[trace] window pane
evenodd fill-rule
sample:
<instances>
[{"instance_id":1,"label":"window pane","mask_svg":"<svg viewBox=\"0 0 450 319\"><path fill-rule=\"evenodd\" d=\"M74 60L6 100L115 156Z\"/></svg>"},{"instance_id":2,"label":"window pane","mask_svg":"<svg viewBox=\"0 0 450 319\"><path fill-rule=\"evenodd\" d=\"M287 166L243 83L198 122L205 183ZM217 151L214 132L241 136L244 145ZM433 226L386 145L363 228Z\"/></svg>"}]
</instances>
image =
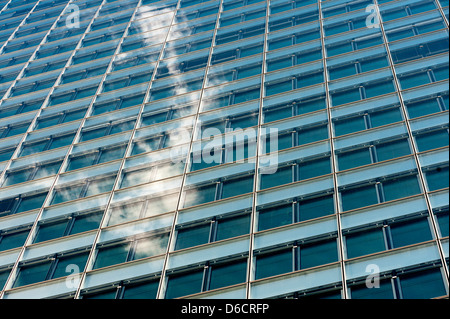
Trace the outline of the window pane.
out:
<instances>
[{"instance_id":1,"label":"window pane","mask_svg":"<svg viewBox=\"0 0 450 319\"><path fill-rule=\"evenodd\" d=\"M417 194L421 193L421 191L416 175L411 176L403 177L383 182L383 188L385 200L388 201Z\"/></svg>"},{"instance_id":2,"label":"window pane","mask_svg":"<svg viewBox=\"0 0 450 319\"><path fill-rule=\"evenodd\" d=\"M447 294L443 283L441 272L437 268L432 270L426 271L401 277L400 282L402 293L404 299L427 299L436 297L440 296L444 296Z\"/></svg>"},{"instance_id":3,"label":"window pane","mask_svg":"<svg viewBox=\"0 0 450 319\"><path fill-rule=\"evenodd\" d=\"M152 281L154 282L150 282L141 284L126 286L124 292L123 299L155 299L156 297L157 292L159 284L159 282L157 281Z\"/></svg>"},{"instance_id":4,"label":"window pane","mask_svg":"<svg viewBox=\"0 0 450 319\"><path fill-rule=\"evenodd\" d=\"M376 127L396 122L401 121L402 121L402 116L400 112L399 108L394 108L392 109L386 110L370 114L370 119L372 126L372 127Z\"/></svg>"},{"instance_id":5,"label":"window pane","mask_svg":"<svg viewBox=\"0 0 450 319\"><path fill-rule=\"evenodd\" d=\"M348 235L346 236L346 240L347 258L352 258L369 254L385 250L384 238L383 234L382 229L374 229L366 231Z\"/></svg>"},{"instance_id":6,"label":"window pane","mask_svg":"<svg viewBox=\"0 0 450 319\"><path fill-rule=\"evenodd\" d=\"M248 234L250 230L250 215L243 215L245 216L232 217L234 218L221 219L217 221L217 229L216 240L221 240L238 236Z\"/></svg>"},{"instance_id":7,"label":"window pane","mask_svg":"<svg viewBox=\"0 0 450 319\"><path fill-rule=\"evenodd\" d=\"M334 214L334 204L333 195L323 197L300 201L300 221L303 221L324 216Z\"/></svg>"},{"instance_id":8,"label":"window pane","mask_svg":"<svg viewBox=\"0 0 450 319\"><path fill-rule=\"evenodd\" d=\"M133 260L154 256L165 253L169 237L166 233L165 235L141 239L136 242L135 254L133 255Z\"/></svg>"},{"instance_id":9,"label":"window pane","mask_svg":"<svg viewBox=\"0 0 450 319\"><path fill-rule=\"evenodd\" d=\"M3 251L23 246L28 236L29 232L30 231L20 231L22 232L17 232L10 234L1 235L0 238L0 251Z\"/></svg>"},{"instance_id":10,"label":"window pane","mask_svg":"<svg viewBox=\"0 0 450 319\"><path fill-rule=\"evenodd\" d=\"M34 195L34 196L23 197L15 213L19 213L30 210L38 208L40 208L44 202L45 199L47 195L47 193L43 193L43 194Z\"/></svg>"},{"instance_id":11,"label":"window pane","mask_svg":"<svg viewBox=\"0 0 450 319\"><path fill-rule=\"evenodd\" d=\"M440 131L436 131L428 133L421 134L416 136L416 140L419 151L421 152L449 145L449 136L447 130L438 130Z\"/></svg>"},{"instance_id":12,"label":"window pane","mask_svg":"<svg viewBox=\"0 0 450 319\"><path fill-rule=\"evenodd\" d=\"M166 299L171 299L191 294L200 292L201 290L203 275L203 269L197 271L186 274L170 276L167 285L167 290L165 296Z\"/></svg>"},{"instance_id":13,"label":"window pane","mask_svg":"<svg viewBox=\"0 0 450 319\"><path fill-rule=\"evenodd\" d=\"M185 229L181 229L178 231L176 245L175 250L182 249L194 246L204 244L209 242L210 230L210 223L198 226Z\"/></svg>"},{"instance_id":14,"label":"window pane","mask_svg":"<svg viewBox=\"0 0 450 319\"><path fill-rule=\"evenodd\" d=\"M285 205L259 211L258 228L259 231L280 226L286 225L292 223L292 204L287 204L289 205Z\"/></svg>"},{"instance_id":15,"label":"window pane","mask_svg":"<svg viewBox=\"0 0 450 319\"><path fill-rule=\"evenodd\" d=\"M378 203L378 199L376 191L374 185L364 186L357 188L341 192L343 210L345 211L371 205Z\"/></svg>"},{"instance_id":16,"label":"window pane","mask_svg":"<svg viewBox=\"0 0 450 319\"><path fill-rule=\"evenodd\" d=\"M364 165L371 164L372 162L371 156L368 148L362 148L364 149L360 149L339 154L338 157L338 162L339 170L344 170Z\"/></svg>"},{"instance_id":17,"label":"window pane","mask_svg":"<svg viewBox=\"0 0 450 319\"><path fill-rule=\"evenodd\" d=\"M260 189L264 189L281 185L293 182L293 178L292 167L291 165L283 167L279 167L275 173L271 174L261 174L261 185Z\"/></svg>"},{"instance_id":18,"label":"window pane","mask_svg":"<svg viewBox=\"0 0 450 319\"><path fill-rule=\"evenodd\" d=\"M216 200L215 199L216 188L216 184L211 184L213 185L209 185L186 191L186 197L184 207L192 206L201 204Z\"/></svg>"},{"instance_id":19,"label":"window pane","mask_svg":"<svg viewBox=\"0 0 450 319\"><path fill-rule=\"evenodd\" d=\"M311 178L322 175L329 174L331 171L331 167L329 158L321 158L323 159L318 159L311 161L300 163L299 168L300 176L300 180L308 179Z\"/></svg>"},{"instance_id":20,"label":"window pane","mask_svg":"<svg viewBox=\"0 0 450 319\"><path fill-rule=\"evenodd\" d=\"M392 285L390 280L382 280L379 287L369 288L364 284L358 287L351 288L351 298L354 299L394 299L393 290Z\"/></svg>"},{"instance_id":21,"label":"window pane","mask_svg":"<svg viewBox=\"0 0 450 319\"><path fill-rule=\"evenodd\" d=\"M138 202L138 203L120 206L121 207L114 207L111 211L111 215L107 226L114 225L128 221L138 219L142 210L142 206L143 204L142 202Z\"/></svg>"},{"instance_id":22,"label":"window pane","mask_svg":"<svg viewBox=\"0 0 450 319\"><path fill-rule=\"evenodd\" d=\"M407 155L411 153L408 141L406 140L398 140L400 141L395 141L387 143L376 145L376 151L378 159L378 161L382 161L399 157Z\"/></svg>"},{"instance_id":23,"label":"window pane","mask_svg":"<svg viewBox=\"0 0 450 319\"><path fill-rule=\"evenodd\" d=\"M338 261L337 248L337 244L335 239L330 241L308 245L300 248L300 268L303 269L312 267L333 262Z\"/></svg>"},{"instance_id":24,"label":"window pane","mask_svg":"<svg viewBox=\"0 0 450 319\"><path fill-rule=\"evenodd\" d=\"M236 284L240 283L245 282L246 278L247 266L247 261L242 261L240 262L235 262L235 263L222 266L212 266L211 270L211 274L210 283L209 289L215 289Z\"/></svg>"},{"instance_id":25,"label":"window pane","mask_svg":"<svg viewBox=\"0 0 450 319\"><path fill-rule=\"evenodd\" d=\"M97 213L93 213L75 217L75 219L74 223L70 232L70 234L75 234L91 230L96 229L99 227L101 220L103 216L103 212L95 212Z\"/></svg>"},{"instance_id":26,"label":"window pane","mask_svg":"<svg viewBox=\"0 0 450 319\"><path fill-rule=\"evenodd\" d=\"M67 171L73 170L85 167L92 165L95 161L98 155L95 151L95 153L85 154L86 155L76 156L71 158L68 166Z\"/></svg>"},{"instance_id":27,"label":"window pane","mask_svg":"<svg viewBox=\"0 0 450 319\"><path fill-rule=\"evenodd\" d=\"M64 236L64 233L67 227L68 220L63 220L65 221L57 222L59 223L45 224L39 226L38 232L34 242L36 243L52 239L57 238Z\"/></svg>"},{"instance_id":28,"label":"window pane","mask_svg":"<svg viewBox=\"0 0 450 319\"><path fill-rule=\"evenodd\" d=\"M60 257L54 272L51 278L57 278L81 272L83 271L89 255L89 251L85 253L79 254L66 257Z\"/></svg>"},{"instance_id":29,"label":"window pane","mask_svg":"<svg viewBox=\"0 0 450 319\"><path fill-rule=\"evenodd\" d=\"M228 181L225 181L223 184L222 194L222 198L226 198L252 192L253 188L253 176L249 176L245 177L241 177L241 178Z\"/></svg>"},{"instance_id":30,"label":"window pane","mask_svg":"<svg viewBox=\"0 0 450 319\"><path fill-rule=\"evenodd\" d=\"M50 260L49 262L41 263L24 267L21 267L19 273L13 287L17 287L21 286L35 283L40 282L46 280L51 264Z\"/></svg>"},{"instance_id":31,"label":"window pane","mask_svg":"<svg viewBox=\"0 0 450 319\"><path fill-rule=\"evenodd\" d=\"M285 250L285 251L259 256L256 259L256 270L255 279L259 279L290 272L293 271L293 261L292 250Z\"/></svg>"},{"instance_id":32,"label":"window pane","mask_svg":"<svg viewBox=\"0 0 450 319\"><path fill-rule=\"evenodd\" d=\"M425 175L428 187L429 190L432 191L440 189L449 187L449 167L439 168L441 167L437 168L438 169L427 171Z\"/></svg>"},{"instance_id":33,"label":"window pane","mask_svg":"<svg viewBox=\"0 0 450 319\"><path fill-rule=\"evenodd\" d=\"M391 225L391 231L394 248L400 247L417 243L429 240L433 239L432 238L429 224L427 219L422 219L418 220L410 221Z\"/></svg>"},{"instance_id":34,"label":"window pane","mask_svg":"<svg viewBox=\"0 0 450 319\"><path fill-rule=\"evenodd\" d=\"M112 265L125 262L127 258L130 246L130 243L126 243L124 244L118 245L110 247L102 248L99 249L93 269L101 268Z\"/></svg>"}]
</instances>

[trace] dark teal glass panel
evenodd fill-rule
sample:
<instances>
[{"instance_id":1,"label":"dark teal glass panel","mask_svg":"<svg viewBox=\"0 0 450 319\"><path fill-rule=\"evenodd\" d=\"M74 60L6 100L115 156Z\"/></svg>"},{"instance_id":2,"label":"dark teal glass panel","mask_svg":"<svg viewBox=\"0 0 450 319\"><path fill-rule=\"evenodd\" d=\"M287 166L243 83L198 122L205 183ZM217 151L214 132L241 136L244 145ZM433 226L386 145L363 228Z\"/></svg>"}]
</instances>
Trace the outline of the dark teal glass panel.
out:
<instances>
[{"instance_id":1,"label":"dark teal glass panel","mask_svg":"<svg viewBox=\"0 0 450 319\"><path fill-rule=\"evenodd\" d=\"M293 257L292 250L286 250L256 257L256 270L255 279L259 279L286 273L293 271Z\"/></svg>"},{"instance_id":2,"label":"dark teal glass panel","mask_svg":"<svg viewBox=\"0 0 450 319\"><path fill-rule=\"evenodd\" d=\"M248 215L234 217L225 219L221 219L216 221L217 225L217 229L216 240L221 240L230 238L246 234L248 234L250 230L250 215L246 214Z\"/></svg>"},{"instance_id":3,"label":"dark teal glass panel","mask_svg":"<svg viewBox=\"0 0 450 319\"><path fill-rule=\"evenodd\" d=\"M434 270L424 271L419 273L408 275L403 276L400 278L400 282L402 294L404 299L426 299L443 296L447 295L444 285L441 273L439 269L432 269Z\"/></svg>"},{"instance_id":4,"label":"dark teal glass panel","mask_svg":"<svg viewBox=\"0 0 450 319\"><path fill-rule=\"evenodd\" d=\"M96 260L93 268L95 269L105 267L116 264L125 262L129 253L130 243L126 243L121 245L111 246L113 247L100 248L97 254Z\"/></svg>"},{"instance_id":5,"label":"dark teal glass panel","mask_svg":"<svg viewBox=\"0 0 450 319\"><path fill-rule=\"evenodd\" d=\"M259 211L258 228L259 231L272 228L289 224L293 222L292 204L285 205L276 207L262 210Z\"/></svg>"},{"instance_id":6,"label":"dark teal glass panel","mask_svg":"<svg viewBox=\"0 0 450 319\"><path fill-rule=\"evenodd\" d=\"M180 229L177 234L177 239L175 249L177 250L199 245L204 244L209 242L210 234L210 223L207 224L188 228L184 229Z\"/></svg>"},{"instance_id":7,"label":"dark teal glass panel","mask_svg":"<svg viewBox=\"0 0 450 319\"><path fill-rule=\"evenodd\" d=\"M374 184L369 186L363 186L353 189L345 191L341 191L342 201L343 210L345 211L371 205L378 203L378 198L376 190Z\"/></svg>"},{"instance_id":8,"label":"dark teal glass panel","mask_svg":"<svg viewBox=\"0 0 450 319\"><path fill-rule=\"evenodd\" d=\"M361 256L385 250L386 249L384 241L384 237L382 229L374 229L356 233L352 234L346 236L346 240L347 258L352 258Z\"/></svg>"},{"instance_id":9,"label":"dark teal glass panel","mask_svg":"<svg viewBox=\"0 0 450 319\"><path fill-rule=\"evenodd\" d=\"M125 288L124 293L122 298L125 299L155 299L158 290L159 282L157 281L151 281L153 282L149 282L127 286L125 286Z\"/></svg>"},{"instance_id":10,"label":"dark teal glass panel","mask_svg":"<svg viewBox=\"0 0 450 319\"><path fill-rule=\"evenodd\" d=\"M201 292L203 275L203 269L197 271L186 274L170 276L167 284L167 288L165 296L166 299L171 299L200 292Z\"/></svg>"},{"instance_id":11,"label":"dark teal glass panel","mask_svg":"<svg viewBox=\"0 0 450 319\"><path fill-rule=\"evenodd\" d=\"M246 278L247 268L247 261L241 261L230 264L218 266L212 266L211 271L210 283L209 288L210 290L224 287L245 282Z\"/></svg>"},{"instance_id":12,"label":"dark teal glass panel","mask_svg":"<svg viewBox=\"0 0 450 319\"><path fill-rule=\"evenodd\" d=\"M430 227L427 218L422 219L409 221L391 225L392 242L395 248L431 240L432 238Z\"/></svg>"},{"instance_id":13,"label":"dark teal glass panel","mask_svg":"<svg viewBox=\"0 0 450 319\"><path fill-rule=\"evenodd\" d=\"M338 260L337 244L335 240L332 240L324 242L316 243L300 247L300 269L304 269L321 265L334 262Z\"/></svg>"}]
</instances>

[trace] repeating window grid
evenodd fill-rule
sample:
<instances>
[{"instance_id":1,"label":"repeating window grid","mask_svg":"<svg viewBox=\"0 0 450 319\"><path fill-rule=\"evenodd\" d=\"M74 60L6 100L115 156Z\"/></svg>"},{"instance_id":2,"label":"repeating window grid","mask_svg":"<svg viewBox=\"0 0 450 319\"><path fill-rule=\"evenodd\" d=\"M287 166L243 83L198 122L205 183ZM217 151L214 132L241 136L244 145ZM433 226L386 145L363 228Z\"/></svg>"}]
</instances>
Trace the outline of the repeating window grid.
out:
<instances>
[{"instance_id":1,"label":"repeating window grid","mask_svg":"<svg viewBox=\"0 0 450 319\"><path fill-rule=\"evenodd\" d=\"M447 17L443 8L444 8L439 0L434 1L436 2L438 9L441 14L442 18L446 24L448 29L449 26L449 22L448 17ZM448 11L448 6L447 9Z\"/></svg>"},{"instance_id":2,"label":"repeating window grid","mask_svg":"<svg viewBox=\"0 0 450 319\"><path fill-rule=\"evenodd\" d=\"M23 19L21 22L15 29L12 33L11 35L0 48L0 52L3 52L4 47L13 39L14 39L16 33L19 28L24 24L27 19L38 5L41 0L38 0L33 7ZM0 13L4 10L6 10L7 6L5 6L0 12Z\"/></svg>"},{"instance_id":3,"label":"repeating window grid","mask_svg":"<svg viewBox=\"0 0 450 319\"><path fill-rule=\"evenodd\" d=\"M325 84L326 104L328 123L328 130L331 155L330 159L331 159L334 193L334 202L336 214L338 250L339 251L338 258L341 262L343 260L344 252L344 246L341 229L342 229L341 217L340 200L338 191L339 187L337 177L337 169L335 153L334 138L335 134L331 124L332 123L331 106L331 96L329 88L329 73L327 65L327 54L325 46L323 17L322 4L322 0L318 2L319 8L319 14L321 38L322 55L323 67L325 75L324 78ZM341 272L342 290L341 292L343 300L348 298L347 292L346 273L345 266L342 262L340 264Z\"/></svg>"},{"instance_id":4,"label":"repeating window grid","mask_svg":"<svg viewBox=\"0 0 450 319\"><path fill-rule=\"evenodd\" d=\"M117 189L120 182L120 178L124 167L127 155L130 155L132 149L134 137L137 129L140 125L145 104L149 99L152 82L156 76L156 72L153 72L150 84L147 88L144 99L144 101L140 107L134 127L126 147L125 156L122 158L120 166L117 172L116 178L114 183L113 190ZM88 258L85 269L81 276L80 284L75 294L75 298L79 298L82 292L82 287L88 271L91 270L94 264L96 255L97 243L102 230L101 226L97 232L97 233ZM112 191L105 209L105 213L101 222L100 225L104 225L108 217L108 213L114 193ZM138 10L142 3L141 0L135 9L135 11L127 26L127 30L122 38L120 43L123 43L123 40ZM164 43L165 44L176 14L174 12ZM157 68L160 60L164 51L162 48L155 66L155 71ZM112 58L108 70L112 67L113 60ZM161 288L161 285L159 285L158 292ZM119 44L118 49L121 48ZM116 54L118 54L117 50ZM169 241L170 243L170 236Z\"/></svg>"},{"instance_id":5,"label":"repeating window grid","mask_svg":"<svg viewBox=\"0 0 450 319\"><path fill-rule=\"evenodd\" d=\"M12 282L17 275L18 271L19 263L23 257L26 247L25 245L33 238L37 231L37 225L43 212L43 207L47 206L45 204L50 202L54 187L57 183L60 174L63 168L64 164L62 164L57 175L56 176L44 202L37 215L24 246L23 246L19 255L11 271L8 279L5 285L5 289L12 286ZM103 4L108 2L105 1L107 0L103 0L102 4L98 7L96 13L92 18L89 25L91 25L101 9ZM22 139L19 145L16 150L16 154L13 155L9 162L16 156L20 148L20 146L24 141L28 132L27 132ZM42 110L42 109L45 104L45 102L34 118L30 128L37 120L37 118ZM73 51L68 61L66 66L70 63L71 59L75 53L75 51ZM80 45L86 33L80 38L78 45ZM63 162L67 162L68 154L71 152L68 152L64 161ZM46 99L48 100L50 96L52 91L48 95ZM81 129L81 124L77 132L79 133ZM60 79L62 77L62 73L59 76ZM57 21L56 20L53 26L55 26ZM47 33L47 36L50 32L50 29ZM62 16L60 15L57 20ZM53 86L52 90L55 88Z\"/></svg>"},{"instance_id":6,"label":"repeating window grid","mask_svg":"<svg viewBox=\"0 0 450 319\"><path fill-rule=\"evenodd\" d=\"M21 147L25 141L28 135L33 129L36 123L37 119L41 113L44 107L45 101L36 113L27 130L23 135L21 139L17 145L15 151L6 165L2 173L0 173L0 182L3 183L7 169L9 168L12 162L18 155L20 151ZM19 79L22 77L25 70L29 64L34 58L42 45L46 42L47 37L50 33L55 27L61 15L54 21L52 26L45 35L40 43L36 48L29 60L26 62L16 78L11 85L5 94L6 97L13 88ZM38 5L40 0L39 0L27 16L22 22L26 21L26 19ZM65 7L61 12L62 15L66 9L70 4L72 0L70 0ZM0 99L0 106L4 102ZM17 30L21 25L13 32L16 32ZM15 33L13 33L13 37Z\"/></svg>"},{"instance_id":7,"label":"repeating window grid","mask_svg":"<svg viewBox=\"0 0 450 319\"><path fill-rule=\"evenodd\" d=\"M267 29L266 29L267 30ZM322 36L323 37L323 36ZM392 62L391 62L392 63ZM392 64L391 64L392 65ZM185 174L184 174L185 175Z\"/></svg>"},{"instance_id":8,"label":"repeating window grid","mask_svg":"<svg viewBox=\"0 0 450 319\"><path fill-rule=\"evenodd\" d=\"M192 150L194 140L194 136L196 135L195 129L199 126L195 124L194 126L194 130L191 134L191 137L182 179L175 214L171 228L169 236L169 241L167 246L167 250L164 261L161 274L160 283L157 295L157 299L163 299L166 292L167 284L168 280L166 276L166 270L168 266L169 260L171 256L171 247L174 247L175 237L176 232L175 229L180 207L181 198L182 198L187 176L187 170L190 164L190 157L189 155ZM202 98L204 90L205 82L206 81L208 68L206 67L204 72L202 89L201 90L199 99L197 103L197 108L195 116L194 123L198 123L199 119L200 107L200 102ZM217 29L220 19L220 11L217 15L215 25L216 27L213 34L212 43L213 43L216 36ZM212 54L212 45L209 50L208 59L207 65L210 65ZM181 0L179 0L177 6L177 10L179 10L181 6ZM176 10L172 24L175 20L177 11ZM164 50L161 50L161 57L162 57ZM223 1L224 0L220 0L220 7ZM154 77L156 77L156 72L154 72ZM148 94L151 92L147 92L147 96Z\"/></svg>"},{"instance_id":9,"label":"repeating window grid","mask_svg":"<svg viewBox=\"0 0 450 319\"><path fill-rule=\"evenodd\" d=\"M424 194L429 213L431 217L430 219L433 231L433 237L438 248L442 265L446 264L444 249L440 240L439 239L439 232L438 227L430 199L429 192L427 189L425 178L419 158L418 154L419 152L416 141L413 137L409 116L405 104L400 85L389 46L383 22L382 16L380 16L380 28L386 47L387 54L391 67L392 74L394 75L394 84L400 100L401 110L407 130L408 137L411 142L413 157L416 164L421 189ZM442 267L446 275L447 279L449 275L448 267ZM373 0L375 5L378 5L378 0Z\"/></svg>"},{"instance_id":10,"label":"repeating window grid","mask_svg":"<svg viewBox=\"0 0 450 319\"><path fill-rule=\"evenodd\" d=\"M255 237L254 234L256 231L256 218L257 214L256 210L257 204L257 197L256 190L258 189L260 174L258 174L260 163L259 159L260 157L261 144L263 108L263 98L265 95L265 78L267 50L267 42L269 23L270 1L266 0L266 16L264 37L263 44L263 59L261 69L261 85L259 103L259 108L256 145L256 158L258 159L255 164L255 174L253 190L253 196L250 226L250 233L247 275L246 288L246 298L251 298L251 282L254 278L253 269L255 269L255 261L253 251Z\"/></svg>"},{"instance_id":11,"label":"repeating window grid","mask_svg":"<svg viewBox=\"0 0 450 319\"><path fill-rule=\"evenodd\" d=\"M113 190L117 188L118 183L120 182L120 178L125 162L126 155L131 152L132 143L135 132L138 127L139 119L143 110L144 103L142 103L139 111L138 118L135 122L131 135L126 147L125 155L122 159L114 181L112 189L110 192L103 217L100 223L100 226L95 236L86 264L85 268L81 274L80 283L75 293L75 298L79 297L81 292L81 288L85 280L87 271L92 268L96 254L97 245L101 232L101 227L108 216L107 215L110 204L114 194ZM132 16L128 22L124 31L120 39L113 55L109 63L106 71L101 80L96 93L93 98L82 122L78 130L74 141L78 141L81 136L82 129L86 120L92 112L96 98L101 92L108 73L112 69L114 58L119 52L122 44L125 38L128 34L128 31L135 16L141 5L142 0L140 0L133 11ZM68 165L69 155L67 155L65 159L65 164ZM101 4L104 5L105 1ZM98 12L100 12L101 7ZM90 25L92 25L93 20ZM71 148L73 148L72 144ZM64 168L64 164L62 168Z\"/></svg>"}]
</instances>

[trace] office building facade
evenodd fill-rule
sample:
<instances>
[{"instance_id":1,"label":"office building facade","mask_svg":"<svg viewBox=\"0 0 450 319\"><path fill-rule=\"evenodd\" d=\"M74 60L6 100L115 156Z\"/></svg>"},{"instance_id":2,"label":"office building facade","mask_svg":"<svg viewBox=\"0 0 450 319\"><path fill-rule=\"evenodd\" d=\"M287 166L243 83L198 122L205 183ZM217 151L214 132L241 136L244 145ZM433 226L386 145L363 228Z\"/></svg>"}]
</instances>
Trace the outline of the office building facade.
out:
<instances>
[{"instance_id":1,"label":"office building facade","mask_svg":"<svg viewBox=\"0 0 450 319\"><path fill-rule=\"evenodd\" d=\"M0 0L0 299L26 298L125 299L221 298L226 299L300 298L373 299L423 299L448 297L449 220L448 181L448 47L449 1L440 0L326 0L163 0Z\"/></svg>"}]
</instances>

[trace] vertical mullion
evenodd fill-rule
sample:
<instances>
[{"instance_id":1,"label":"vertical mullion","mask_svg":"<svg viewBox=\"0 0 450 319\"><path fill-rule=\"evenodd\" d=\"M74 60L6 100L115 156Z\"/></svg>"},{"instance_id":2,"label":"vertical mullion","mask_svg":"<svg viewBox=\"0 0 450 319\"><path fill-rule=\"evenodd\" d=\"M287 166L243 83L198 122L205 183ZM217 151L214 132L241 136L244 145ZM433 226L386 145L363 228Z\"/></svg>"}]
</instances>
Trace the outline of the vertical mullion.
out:
<instances>
[{"instance_id":1,"label":"vertical mullion","mask_svg":"<svg viewBox=\"0 0 450 319\"><path fill-rule=\"evenodd\" d=\"M270 0L266 0L265 30L264 31L263 47L261 71L260 93L259 104L258 124L257 129L256 150L255 159L256 157L254 172L254 177L253 194L251 215L250 222L250 231L249 246L246 287L246 298L251 299L251 283L254 279L254 275L253 270L256 266L253 254L254 238L254 234L256 231L256 220L257 192L259 181L259 165L260 149L262 149L262 138L261 140L262 132L263 106L263 99L265 95L265 83L266 61L266 57L268 49L267 43L269 26Z\"/></svg>"},{"instance_id":2,"label":"vertical mullion","mask_svg":"<svg viewBox=\"0 0 450 319\"><path fill-rule=\"evenodd\" d=\"M0 299L2 299L5 291L11 287L17 275L19 264L25 251L25 247L33 238L37 230L37 225L43 212L43 208L50 200L49 195L51 195L51 190L55 185L58 179L58 174L54 180L40 209L35 220L32 225L26 240L19 253L15 262L5 283L3 293L0 290ZM4 174L11 164L13 159L17 157L20 149L29 133L31 132L30 128L34 126L45 104L45 100L37 112L28 129L23 135L17 146L15 151L8 161L2 174ZM68 6L71 4L72 0L70 0L60 14L46 34L41 42L37 47L27 63L23 67L18 76L20 77L30 62L30 60L34 58L37 52L48 36L57 24L61 17L65 12ZM54 89L55 83L48 94L46 99L48 99ZM96 15L91 19L90 24L94 20ZM17 80L17 78L9 89L10 90ZM50 138L46 146L47 148L51 140ZM33 8L34 9L36 7L40 0L39 0ZM62 76L63 69L58 77ZM97 12L101 8L101 4L97 10ZM83 37L81 37L79 41L81 42ZM59 173L59 175L62 168L61 165ZM69 153L69 151L66 155L66 159ZM0 175L0 180L2 179L2 175ZM76 49L72 53L72 57L73 55ZM31 12L26 16L28 17ZM70 62L70 57L68 62Z\"/></svg>"},{"instance_id":3,"label":"vertical mullion","mask_svg":"<svg viewBox=\"0 0 450 319\"><path fill-rule=\"evenodd\" d=\"M417 174L419 178L419 183L424 193L424 197L430 217L432 231L435 242L439 252L440 259L445 276L447 280L447 284L448 286L449 270L446 266L446 262L444 249L440 240L439 239L439 228L435 219L429 193L426 187L427 184L425 178L418 155L419 151L413 135L408 114L403 97L401 88L391 53L389 49L388 39L384 27L382 16L378 11L380 22L380 29L385 45L387 55L393 76L394 85L398 94L401 112L403 116L409 140L412 147L414 160L417 168ZM378 0L374 0L374 4L378 7Z\"/></svg>"},{"instance_id":4,"label":"vertical mullion","mask_svg":"<svg viewBox=\"0 0 450 319\"><path fill-rule=\"evenodd\" d=\"M204 79L203 81L199 99L197 105L197 109L193 123L193 128L186 156L186 161L183 173L175 214L171 228L162 270L156 299L163 299L166 289L167 282L166 275L166 271L172 246L174 247L175 243L176 226L179 212L181 208L181 200L183 197L183 191L185 186L187 173L191 158L190 154L192 153L194 143L197 130L201 130L199 123L199 117L201 102L205 88L205 83L210 65L211 65L212 52L217 32L217 25L218 27L221 12L220 10L223 0L219 0L219 11L217 15L215 27L212 38L207 63L205 67ZM181 0L179 0L175 10L173 19L168 32L170 32L175 22L175 18L181 6ZM164 49L168 41L167 37L160 55L160 61L162 58ZM153 76L155 77L156 71Z\"/></svg>"},{"instance_id":5,"label":"vertical mullion","mask_svg":"<svg viewBox=\"0 0 450 319\"><path fill-rule=\"evenodd\" d=\"M323 19L324 20L322 9L322 0L318 1L319 21L320 29L321 37L320 35L322 50L322 57L325 89L328 124L328 130L330 147L332 172L334 193L335 211L337 226L338 258L340 259L339 263L341 268L342 294L342 299L348 299L347 290L346 275L344 259L344 241L342 233L342 227L341 223L339 190L337 178L337 166L334 147L334 132L331 123L332 123L331 104L331 96L329 90L329 76L327 66L327 54L325 46L325 36Z\"/></svg>"}]
</instances>

